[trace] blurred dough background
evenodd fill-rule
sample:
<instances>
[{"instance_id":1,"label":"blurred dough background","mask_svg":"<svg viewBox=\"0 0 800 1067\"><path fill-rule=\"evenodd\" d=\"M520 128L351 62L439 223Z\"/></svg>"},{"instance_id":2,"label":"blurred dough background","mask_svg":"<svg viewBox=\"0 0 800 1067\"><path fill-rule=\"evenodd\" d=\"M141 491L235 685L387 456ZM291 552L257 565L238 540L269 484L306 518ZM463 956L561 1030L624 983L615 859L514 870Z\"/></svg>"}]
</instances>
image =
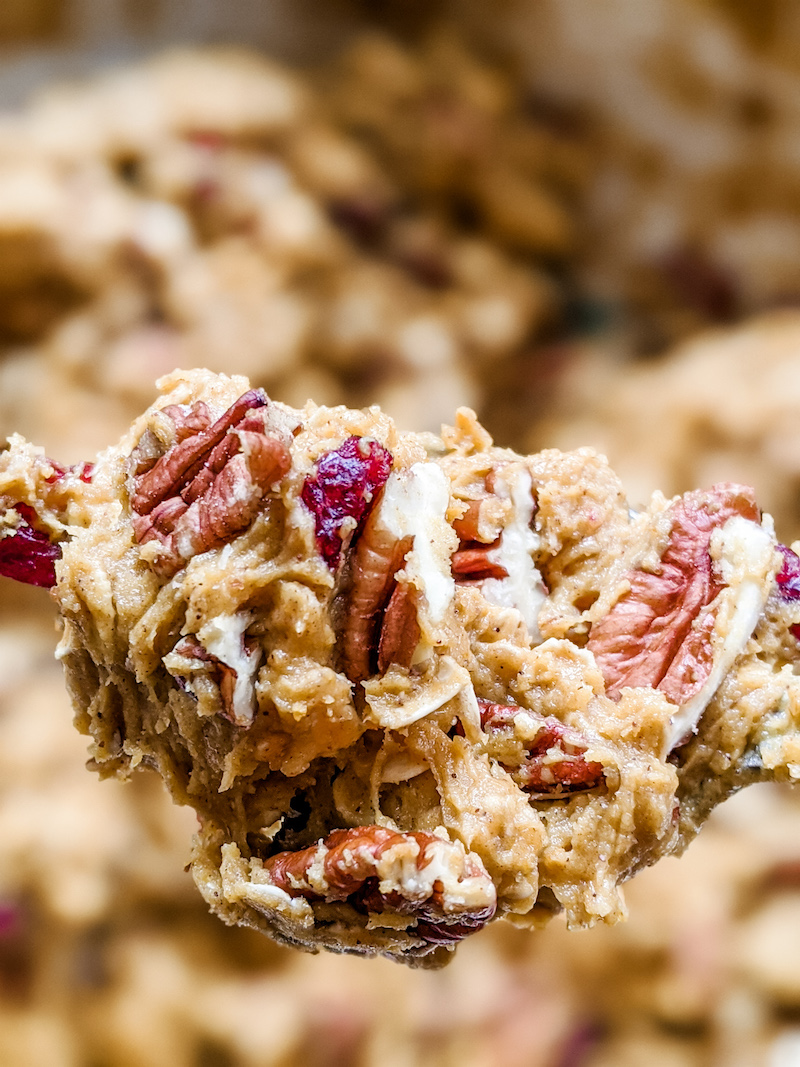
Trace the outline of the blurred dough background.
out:
<instances>
[{"instance_id":1,"label":"blurred dough background","mask_svg":"<svg viewBox=\"0 0 800 1067\"><path fill-rule=\"evenodd\" d=\"M728 479L753 484L785 543L800 538L800 14L793 0L472 0L450 5L429 0L3 0L0 20L0 438L18 429L64 464L92 458L154 397L154 379L181 364L246 374L281 401L383 405L406 429L437 429L459 403L474 406L500 444L527 450L592 444L607 453L635 501ZM628 888L630 920L620 927L567 933L557 921L533 936L499 923L464 944L444 972L418 974L384 961L300 955L212 919L184 871L193 817L170 804L155 777L102 783L87 771L54 655L54 616L44 593L4 582L0 591L0 1065L21 1067L791 1067L800 1063L800 795L761 785L725 804L686 855L642 874Z\"/></svg>"}]
</instances>

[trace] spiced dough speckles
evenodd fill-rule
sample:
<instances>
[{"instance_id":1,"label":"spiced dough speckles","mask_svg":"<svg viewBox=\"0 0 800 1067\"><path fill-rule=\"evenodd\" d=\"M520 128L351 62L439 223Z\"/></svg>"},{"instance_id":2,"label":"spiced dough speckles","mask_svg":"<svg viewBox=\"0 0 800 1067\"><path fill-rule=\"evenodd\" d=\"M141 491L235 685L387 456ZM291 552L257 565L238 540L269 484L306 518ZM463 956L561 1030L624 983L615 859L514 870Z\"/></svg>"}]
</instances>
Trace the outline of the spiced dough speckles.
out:
<instances>
[{"instance_id":1,"label":"spiced dough speckles","mask_svg":"<svg viewBox=\"0 0 800 1067\"><path fill-rule=\"evenodd\" d=\"M389 956L425 966L441 964L460 940L498 917L533 926L562 909L571 925L615 920L625 912L619 885L637 869L685 846L713 805L750 779L799 776L800 689L795 672L800 605L791 580L800 560L776 539L748 489L727 483L670 501L657 494L646 509L634 514L606 460L588 449L523 456L497 447L466 409L439 436L404 434L378 409L287 408L239 379L195 370L161 380L162 397L91 467L63 469L18 437L0 455L0 560L34 557L25 580L53 586L65 628L59 648L80 729L91 736L90 764L103 775L126 775L139 764L156 768L179 803L192 805L199 818L191 869L207 902L226 922L250 925L292 945Z\"/></svg>"}]
</instances>

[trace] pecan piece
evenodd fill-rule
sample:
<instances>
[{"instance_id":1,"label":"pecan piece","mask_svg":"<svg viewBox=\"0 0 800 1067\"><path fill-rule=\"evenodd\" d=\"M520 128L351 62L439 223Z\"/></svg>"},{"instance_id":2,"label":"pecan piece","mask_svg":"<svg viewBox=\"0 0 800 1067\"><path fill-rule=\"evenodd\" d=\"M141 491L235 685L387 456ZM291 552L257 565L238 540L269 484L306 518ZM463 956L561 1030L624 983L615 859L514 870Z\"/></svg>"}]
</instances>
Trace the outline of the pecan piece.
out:
<instances>
[{"instance_id":1,"label":"pecan piece","mask_svg":"<svg viewBox=\"0 0 800 1067\"><path fill-rule=\"evenodd\" d=\"M495 915L497 891L479 859L459 845L423 831L403 833L372 825L334 831L314 845L296 852L281 852L263 863L272 883L292 897L303 897L309 901L348 902L359 912L376 914L390 912L415 918L414 933L430 944L450 944L481 928Z\"/></svg>"},{"instance_id":2,"label":"pecan piece","mask_svg":"<svg viewBox=\"0 0 800 1067\"><path fill-rule=\"evenodd\" d=\"M474 499L467 502L462 502L466 508L465 513L453 522L453 527L461 542L481 541L480 534L480 520L482 499Z\"/></svg>"},{"instance_id":3,"label":"pecan piece","mask_svg":"<svg viewBox=\"0 0 800 1067\"><path fill-rule=\"evenodd\" d=\"M404 648L400 627L407 614L408 603L390 613L391 637L387 636L382 655L379 650L386 611L397 585L395 577L412 545L412 538L398 540L377 522L375 510L367 522L353 549L350 564L350 585L340 610L343 618L340 653L343 672L352 681L360 681L370 676L377 667L384 671L391 661L392 652ZM410 650L409 661L416 644L416 640ZM414 617L414 624L418 636L418 625Z\"/></svg>"},{"instance_id":4,"label":"pecan piece","mask_svg":"<svg viewBox=\"0 0 800 1067\"><path fill-rule=\"evenodd\" d=\"M383 615L378 646L378 672L383 673L393 664L408 668L411 664L414 652L419 642L421 634L418 618L418 593L415 587L408 583L396 583Z\"/></svg>"},{"instance_id":5,"label":"pecan piece","mask_svg":"<svg viewBox=\"0 0 800 1067\"><path fill-rule=\"evenodd\" d=\"M709 550L712 533L736 516L757 522L760 516L751 489L730 483L720 483L707 492L697 491L686 494L671 509L672 524L668 544L656 573L639 569L627 574L630 590L621 597L609 614L593 625L588 644L605 678L607 694L616 699L624 686L647 686L660 689L674 703L680 705L700 690L711 672L713 659L710 636L715 622L712 613L703 614L724 586L715 575Z\"/></svg>"},{"instance_id":6,"label":"pecan piece","mask_svg":"<svg viewBox=\"0 0 800 1067\"><path fill-rule=\"evenodd\" d=\"M540 716L514 705L503 705L479 699L481 726L484 731L506 741L512 741L515 736L515 719L524 716L525 738L521 745L522 758L513 763L501 762L501 766L509 773L517 785L538 799L555 799L576 792L594 789L604 783L603 767L601 763L585 759L589 745L578 731L570 728L552 716Z\"/></svg>"},{"instance_id":7,"label":"pecan piece","mask_svg":"<svg viewBox=\"0 0 800 1067\"><path fill-rule=\"evenodd\" d=\"M356 536L365 522L389 476L393 460L391 453L376 440L364 437L350 436L339 447L324 454L318 461L314 475L306 478L301 495L303 501L315 517L315 531L319 550L331 570L337 570L343 546Z\"/></svg>"},{"instance_id":8,"label":"pecan piece","mask_svg":"<svg viewBox=\"0 0 800 1067\"><path fill-rule=\"evenodd\" d=\"M246 615L214 620L203 629L207 642L234 662L228 662L219 655L209 650L197 635L188 635L181 639L170 654L164 658L164 664L179 686L202 700L203 693L201 688L204 682L211 685L219 695L215 699L219 713L236 725L249 726L253 721L255 710L255 696L254 679L262 654L259 646L244 636L244 632L251 619Z\"/></svg>"},{"instance_id":9,"label":"pecan piece","mask_svg":"<svg viewBox=\"0 0 800 1067\"><path fill-rule=\"evenodd\" d=\"M19 502L11 510L16 516L16 526L0 526L0 575L28 584L43 588L51 588L56 584L55 564L62 554L60 545L52 541L49 535L38 528L35 510L28 505Z\"/></svg>"},{"instance_id":10,"label":"pecan piece","mask_svg":"<svg viewBox=\"0 0 800 1067\"><path fill-rule=\"evenodd\" d=\"M536 509L531 474L525 467L508 463L491 470L485 478L485 495L468 503L464 514L452 524L461 542L451 559L451 573L458 584L474 583L486 599L497 606L514 608L522 617L533 640L539 640L538 616L547 593L533 557L539 546L539 538L532 525ZM481 521L483 512L486 520L494 512L494 523Z\"/></svg>"},{"instance_id":11,"label":"pecan piece","mask_svg":"<svg viewBox=\"0 0 800 1067\"><path fill-rule=\"evenodd\" d=\"M359 535L351 545L347 567L343 571L335 611L340 636L339 651L341 669L351 681L360 682L378 671L383 672L390 664L409 668L425 625L420 622L417 607L434 627L440 624L453 598L454 582L449 568L454 536L444 517L449 499L449 483L442 469L434 463L420 463L391 474ZM403 566L406 573L397 575Z\"/></svg>"},{"instance_id":12,"label":"pecan piece","mask_svg":"<svg viewBox=\"0 0 800 1067\"><path fill-rule=\"evenodd\" d=\"M251 390L240 398L212 425L207 407L201 401L186 412L172 406L162 411L175 422L175 444L151 465L149 457L133 455L133 530L139 545L158 539L164 550L153 565L157 573L169 578L195 555L224 544L252 524L265 493L289 471L291 456L282 437L268 430L263 415L253 411L266 406L268 400L262 390Z\"/></svg>"},{"instance_id":13,"label":"pecan piece","mask_svg":"<svg viewBox=\"0 0 800 1067\"><path fill-rule=\"evenodd\" d=\"M482 504L493 495L487 484L494 483L493 470L485 480L487 485L485 496L465 502L466 512L453 522L453 528L459 539L459 546L451 560L451 570L456 582L481 581L487 578L508 578L508 570L501 564L489 557L489 553L498 549L501 544L502 534L489 543L481 534L481 514Z\"/></svg>"},{"instance_id":14,"label":"pecan piece","mask_svg":"<svg viewBox=\"0 0 800 1067\"><path fill-rule=\"evenodd\" d=\"M176 424L176 442L147 472L136 479L130 505L137 514L149 514L158 503L183 489L200 470L213 448L222 441L231 429L253 409L266 406L267 400L263 390L250 390L237 399L226 412L212 424L208 426L208 407L202 402L193 405L185 417L174 404L164 411ZM187 427L191 428L191 433L180 432Z\"/></svg>"},{"instance_id":15,"label":"pecan piece","mask_svg":"<svg viewBox=\"0 0 800 1067\"><path fill-rule=\"evenodd\" d=\"M168 416L174 424L175 442L179 443L187 439L210 429L215 421L207 403L199 401L187 408L177 404L171 404L161 409L162 414ZM251 391L258 396L260 391ZM244 394L245 398L249 394Z\"/></svg>"},{"instance_id":16,"label":"pecan piece","mask_svg":"<svg viewBox=\"0 0 800 1067\"><path fill-rule=\"evenodd\" d=\"M490 558L489 553L499 547L501 543L501 537L494 542L490 544L469 541L461 543L458 550L454 553L451 563L453 575L457 582L461 583L469 581L482 581L488 578L504 579L508 577L508 571L504 566Z\"/></svg>"}]
</instances>

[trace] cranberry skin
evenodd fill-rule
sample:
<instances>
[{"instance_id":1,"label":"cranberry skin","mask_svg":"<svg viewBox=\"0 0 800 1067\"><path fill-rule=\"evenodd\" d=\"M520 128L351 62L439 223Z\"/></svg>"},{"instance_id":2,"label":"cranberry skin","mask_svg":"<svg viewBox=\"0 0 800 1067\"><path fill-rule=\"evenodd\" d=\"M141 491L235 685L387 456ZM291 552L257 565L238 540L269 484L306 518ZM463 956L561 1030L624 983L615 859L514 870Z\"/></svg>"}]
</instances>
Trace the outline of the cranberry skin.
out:
<instances>
[{"instance_id":1,"label":"cranberry skin","mask_svg":"<svg viewBox=\"0 0 800 1067\"><path fill-rule=\"evenodd\" d=\"M76 474L83 483L90 484L95 464L86 461L66 467L64 467L50 460L50 463L53 468L53 474L45 479L48 484L54 484L62 479L68 474Z\"/></svg>"},{"instance_id":2,"label":"cranberry skin","mask_svg":"<svg viewBox=\"0 0 800 1067\"><path fill-rule=\"evenodd\" d=\"M377 495L385 484L391 471L393 458L390 452L376 440L352 435L337 448L323 455L318 462L315 474L306 478L301 495L303 502L315 516L315 529L318 548L330 569L335 571L339 564L342 546L342 528L346 520L354 520L358 531L373 507ZM349 528L346 537L352 532Z\"/></svg>"},{"instance_id":3,"label":"cranberry skin","mask_svg":"<svg viewBox=\"0 0 800 1067\"><path fill-rule=\"evenodd\" d=\"M0 900L0 941L10 938L19 932L21 927L21 913L19 907L9 901Z\"/></svg>"},{"instance_id":4,"label":"cranberry skin","mask_svg":"<svg viewBox=\"0 0 800 1067\"><path fill-rule=\"evenodd\" d=\"M18 504L15 509L27 525L21 525L12 535L0 538L0 576L8 577L23 583L45 588L51 588L56 584L55 563L62 555L60 546L51 542L48 536L34 527L35 513L28 505Z\"/></svg>"},{"instance_id":5,"label":"cranberry skin","mask_svg":"<svg viewBox=\"0 0 800 1067\"><path fill-rule=\"evenodd\" d=\"M75 465L70 469L77 473L80 480L86 484L90 484L94 470L94 463L84 461L84 462Z\"/></svg>"},{"instance_id":6,"label":"cranberry skin","mask_svg":"<svg viewBox=\"0 0 800 1067\"><path fill-rule=\"evenodd\" d=\"M53 473L44 479L47 484L53 484L63 479L68 472L68 468L66 468L52 460L49 461L53 469Z\"/></svg>"},{"instance_id":7,"label":"cranberry skin","mask_svg":"<svg viewBox=\"0 0 800 1067\"><path fill-rule=\"evenodd\" d=\"M776 577L777 582L781 596L787 601L794 602L800 599L800 557L785 545L779 544L777 546L783 557L783 564Z\"/></svg>"},{"instance_id":8,"label":"cranberry skin","mask_svg":"<svg viewBox=\"0 0 800 1067\"><path fill-rule=\"evenodd\" d=\"M776 576L776 580L781 597L788 602L795 602L800 600L800 557L785 545L780 544L776 545L783 557L783 563L781 569ZM791 633L800 642L800 624L795 624L790 627Z\"/></svg>"}]
</instances>

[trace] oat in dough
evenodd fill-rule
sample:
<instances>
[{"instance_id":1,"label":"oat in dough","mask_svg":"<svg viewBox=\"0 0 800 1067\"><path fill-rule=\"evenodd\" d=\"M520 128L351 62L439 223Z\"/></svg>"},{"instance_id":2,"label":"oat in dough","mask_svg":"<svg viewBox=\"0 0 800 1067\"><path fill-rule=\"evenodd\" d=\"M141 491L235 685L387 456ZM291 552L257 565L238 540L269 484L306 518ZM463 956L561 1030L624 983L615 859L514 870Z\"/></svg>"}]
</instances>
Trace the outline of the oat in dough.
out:
<instances>
[{"instance_id":1,"label":"oat in dough","mask_svg":"<svg viewBox=\"0 0 800 1067\"><path fill-rule=\"evenodd\" d=\"M714 805L751 780L800 777L800 686L795 672L800 605L800 558L778 542L749 489L729 482L669 500L657 493L643 511L632 512L607 461L589 449L522 456L496 446L467 409L440 435L402 433L382 411L278 405L240 378L193 370L161 380L161 397L97 462L63 469L17 435L0 455L0 573L52 588L64 625L59 649L80 730L91 737L90 765L102 775L124 777L140 765L157 769L177 802L193 806L200 822L191 857L194 879L213 911L227 923L249 925L300 948L378 954L425 966L443 964L461 939L497 917L533 927L562 910L573 927L624 915L620 885L638 869L686 846Z\"/></svg>"}]
</instances>

